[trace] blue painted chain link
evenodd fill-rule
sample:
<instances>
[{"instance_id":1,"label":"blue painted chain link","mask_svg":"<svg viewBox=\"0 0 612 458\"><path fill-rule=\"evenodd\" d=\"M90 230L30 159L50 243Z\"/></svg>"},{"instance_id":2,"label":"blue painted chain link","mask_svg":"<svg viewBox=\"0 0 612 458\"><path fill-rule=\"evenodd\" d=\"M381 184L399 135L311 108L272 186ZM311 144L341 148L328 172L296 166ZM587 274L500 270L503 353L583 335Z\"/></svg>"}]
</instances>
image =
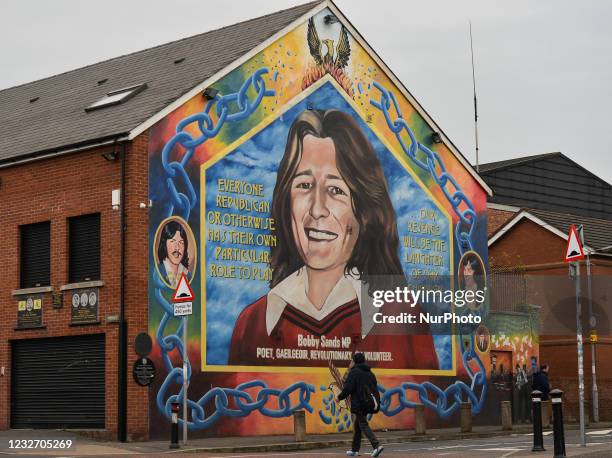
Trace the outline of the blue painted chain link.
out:
<instances>
[{"instance_id":1,"label":"blue painted chain link","mask_svg":"<svg viewBox=\"0 0 612 458\"><path fill-rule=\"evenodd\" d=\"M379 391L381 391L381 410L385 415L392 416L397 414L406 408L415 408L416 402L409 400L406 395L411 390L417 393L419 401L425 406L433 410L443 419L449 418L459 407L465 396L472 405L472 414L476 415L481 411L486 399L487 390L486 371L474 348L473 335L471 345L462 354L463 364L471 381L470 386L459 379L443 390L429 381L421 384L406 382L396 387L386 389L379 384ZM478 367L477 372L473 371L470 365L471 360L475 362ZM435 396L435 402L431 401L429 395L431 391ZM393 404L393 398L397 394L397 404ZM480 387L480 396L475 394Z\"/></svg>"},{"instance_id":2,"label":"blue painted chain link","mask_svg":"<svg viewBox=\"0 0 612 458\"><path fill-rule=\"evenodd\" d=\"M203 111L185 118L177 124L176 133L165 145L161 154L163 168L166 174L165 182L170 199L166 216L178 215L188 222L191 209L197 204L197 195L186 169L196 148L219 133L224 124L246 119L258 108L263 98L275 94L274 90L267 89L263 76L269 72L266 68L261 68L246 79L238 92L216 97L208 101ZM213 388L197 401L187 400L188 408L191 412L191 419L188 423L189 429L201 429L211 427L221 416L244 417L256 410L270 417L284 417L292 415L294 411L305 409L311 412L310 397L315 387L303 382L297 382L282 390L269 388L264 381L254 380L239 385L235 388ZM184 389L166 398L170 386L175 383L182 387L183 381L183 367L174 367L169 354L176 349L187 367L187 380L191 379L191 365L185 354L185 343L181 339L184 323L182 319L175 333L165 335L167 325L174 318L172 305L161 292L168 289L157 270L154 276L156 301L161 305L164 313L157 331L157 341L161 350L162 359L168 373L158 392L156 401L160 411L170 420L172 402L183 403ZM178 144L184 151L181 159L171 161L171 156ZM184 129L195 124L200 134L194 137ZM208 403L215 408L207 417L205 409ZM293 406L290 398L293 393L297 393L297 401ZM245 390L259 389L255 398ZM255 95L251 100L247 93L250 88L254 89ZM214 107L217 120L216 125L210 113ZM231 111L234 104L239 109Z\"/></svg>"},{"instance_id":3,"label":"blue painted chain link","mask_svg":"<svg viewBox=\"0 0 612 458\"><path fill-rule=\"evenodd\" d=\"M374 86L380 91L380 100L371 99L370 103L382 112L389 128L395 135L404 153L419 167L428 172L443 192L459 219L455 229L455 233L460 254L473 249L472 237L476 226L476 213L472 203L462 190L452 175L448 173L444 164L439 155L419 142L403 117L397 100L394 93L388 90L378 82L373 82ZM407 382L390 389L379 386L381 393L381 411L387 415L395 415L405 408L413 408L416 403L407 399L406 395L409 390L415 391L421 403L436 412L442 418L448 418L458 409L465 395L472 405L472 414L480 413L486 399L487 389L486 371L474 348L474 337L470 334L470 344L462 353L463 364L471 382L469 386L462 381L456 381L443 390L430 382L419 384ZM408 147L402 135L404 131L411 141ZM475 373L470 365L471 360L476 363L478 369ZM394 395L398 395L398 402L393 408L392 401ZM433 403L429 398L430 391L437 399ZM390 111L392 104L396 115L393 120ZM476 391L480 386L480 395L476 396ZM466 205L464 209L459 209L462 204Z\"/></svg>"},{"instance_id":4,"label":"blue painted chain link","mask_svg":"<svg viewBox=\"0 0 612 458\"><path fill-rule=\"evenodd\" d=\"M374 86L381 92L380 101L373 99L369 102L375 107L382 111L389 128L395 135L404 153L419 167L428 172L439 186L452 207L455 214L459 217L459 221L455 228L455 234L458 244L460 255L469 250L473 250L472 239L473 232L476 225L476 213L472 204L452 175L448 173L443 162L438 154L417 141L416 137L404 119L395 95L377 82L373 82ZM408 135L410 142L408 147L402 135L402 131ZM395 110L396 118L392 119L390 112L391 104ZM467 208L459 209L462 204Z\"/></svg>"},{"instance_id":5,"label":"blue painted chain link","mask_svg":"<svg viewBox=\"0 0 612 458\"><path fill-rule=\"evenodd\" d=\"M191 210L197 202L197 195L185 168L191 159L196 148L201 145L207 140L216 136L226 122L234 122L246 119L257 109L264 96L273 96L276 91L268 89L262 75L268 74L268 69L260 68L245 80L238 92L222 96L216 95L213 99L208 101L203 111L192 115L180 121L176 127L176 133L165 145L161 154L163 168L167 175L166 182L169 195L172 202L168 208L168 217L176 212L187 221ZM178 161L170 162L170 156L178 144L184 149L183 157ZM195 138L184 129L193 124L199 129L199 135ZM257 92L252 101L246 92L252 87ZM214 123L210 113L214 106L218 122ZM177 182L181 184L185 192L180 192L177 187ZM232 103L238 107L238 111L232 112Z\"/></svg>"}]
</instances>

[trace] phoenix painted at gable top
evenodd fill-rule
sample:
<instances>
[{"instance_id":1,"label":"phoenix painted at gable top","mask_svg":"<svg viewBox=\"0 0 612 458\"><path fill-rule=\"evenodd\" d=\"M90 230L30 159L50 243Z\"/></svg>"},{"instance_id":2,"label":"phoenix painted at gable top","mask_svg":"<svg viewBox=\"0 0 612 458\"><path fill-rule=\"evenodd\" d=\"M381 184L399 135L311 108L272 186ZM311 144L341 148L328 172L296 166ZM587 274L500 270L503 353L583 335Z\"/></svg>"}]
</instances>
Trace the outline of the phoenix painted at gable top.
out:
<instances>
[{"instance_id":1,"label":"phoenix painted at gable top","mask_svg":"<svg viewBox=\"0 0 612 458\"><path fill-rule=\"evenodd\" d=\"M326 74L330 74L341 86L349 95L351 92L351 82L345 71L347 65L351 54L348 31L342 24L336 47L334 51L334 40L330 39L320 39L313 18L310 18L308 23L307 38L310 53L314 61L306 70L302 82L302 89L306 89L317 81ZM326 45L327 53L323 56L322 44Z\"/></svg>"}]
</instances>

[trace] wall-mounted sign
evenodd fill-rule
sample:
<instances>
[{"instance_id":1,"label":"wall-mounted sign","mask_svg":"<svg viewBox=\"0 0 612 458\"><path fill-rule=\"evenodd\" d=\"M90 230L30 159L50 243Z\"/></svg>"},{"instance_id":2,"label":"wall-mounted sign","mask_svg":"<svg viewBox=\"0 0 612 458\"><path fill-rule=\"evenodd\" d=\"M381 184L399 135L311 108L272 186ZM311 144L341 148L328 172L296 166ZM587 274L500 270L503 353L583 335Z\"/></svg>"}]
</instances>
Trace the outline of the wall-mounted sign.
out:
<instances>
[{"instance_id":1,"label":"wall-mounted sign","mask_svg":"<svg viewBox=\"0 0 612 458\"><path fill-rule=\"evenodd\" d=\"M61 308L63 307L63 293L61 292L54 292L56 293L52 293L52 305L54 309Z\"/></svg>"},{"instance_id":2,"label":"wall-mounted sign","mask_svg":"<svg viewBox=\"0 0 612 458\"><path fill-rule=\"evenodd\" d=\"M139 334L135 337L134 344L134 348L136 353L141 357L147 357L150 353L152 349L152 338L146 333L144 332Z\"/></svg>"},{"instance_id":3,"label":"wall-mounted sign","mask_svg":"<svg viewBox=\"0 0 612 458\"><path fill-rule=\"evenodd\" d=\"M71 298L71 324L97 323L99 320L98 315L99 291L96 287L93 289L85 289L73 290Z\"/></svg>"},{"instance_id":4,"label":"wall-mounted sign","mask_svg":"<svg viewBox=\"0 0 612 458\"><path fill-rule=\"evenodd\" d=\"M148 358L140 358L135 361L133 368L133 372L134 380L141 386L147 386L151 384L155 376L155 368L154 364L152 360Z\"/></svg>"},{"instance_id":5,"label":"wall-mounted sign","mask_svg":"<svg viewBox=\"0 0 612 458\"><path fill-rule=\"evenodd\" d=\"M17 328L21 329L28 328L34 328L42 326L42 296L37 295L35 296L23 296L18 299Z\"/></svg>"}]
</instances>

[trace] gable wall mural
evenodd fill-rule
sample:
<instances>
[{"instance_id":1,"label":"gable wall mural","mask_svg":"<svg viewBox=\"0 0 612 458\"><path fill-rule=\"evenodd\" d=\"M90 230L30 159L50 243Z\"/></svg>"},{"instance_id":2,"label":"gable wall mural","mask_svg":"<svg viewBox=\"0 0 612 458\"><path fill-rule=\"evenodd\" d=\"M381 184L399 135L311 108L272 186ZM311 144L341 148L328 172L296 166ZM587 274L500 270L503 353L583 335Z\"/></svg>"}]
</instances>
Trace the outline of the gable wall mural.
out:
<instances>
[{"instance_id":1,"label":"gable wall mural","mask_svg":"<svg viewBox=\"0 0 612 458\"><path fill-rule=\"evenodd\" d=\"M309 434L350 430L350 413L333 396L355 350L363 351L376 373L382 394L381 413L374 417L374 428L407 429L414 423L413 403L425 403L431 425L456 421L460 399L472 401L474 415L484 415L487 398L488 348L478 349L475 332L462 333L433 326L418 327L410 333L391 332L373 322L372 290L380 289L386 278L431 279L448 288L461 270L461 282L468 265L487 270L486 193L443 143L433 143L433 130L369 54L328 8L309 19L210 86L216 91L194 97L154 125L149 132L150 253L149 260L149 332L154 341L153 358L158 374L151 388L150 435L164 438L169 427L170 403L183 401L183 354L187 354L189 428L195 435L241 435L291 433L293 411L305 409ZM193 314L184 319L173 316L172 296L182 276L187 278L195 295ZM439 305L418 304L424 313Z\"/></svg>"}]
</instances>

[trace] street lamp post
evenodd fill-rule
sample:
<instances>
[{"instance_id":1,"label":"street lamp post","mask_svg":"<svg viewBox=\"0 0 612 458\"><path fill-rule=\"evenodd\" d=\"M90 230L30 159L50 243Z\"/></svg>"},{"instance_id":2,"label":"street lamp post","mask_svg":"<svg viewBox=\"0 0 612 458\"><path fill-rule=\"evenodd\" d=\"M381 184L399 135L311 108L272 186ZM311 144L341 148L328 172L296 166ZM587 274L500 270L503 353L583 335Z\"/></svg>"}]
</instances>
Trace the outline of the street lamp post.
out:
<instances>
[{"instance_id":1,"label":"street lamp post","mask_svg":"<svg viewBox=\"0 0 612 458\"><path fill-rule=\"evenodd\" d=\"M612 249L612 245L597 250L589 249L586 250L587 283L588 295L588 307L589 321L590 335L596 334L596 319L593 314L592 299L592 292L591 269L590 254L604 254ZM596 343L591 338L591 359L592 381L592 397L593 419L594 422L599 422L598 390L596 378ZM579 231L582 244L584 245L584 233L581 226Z\"/></svg>"}]
</instances>

